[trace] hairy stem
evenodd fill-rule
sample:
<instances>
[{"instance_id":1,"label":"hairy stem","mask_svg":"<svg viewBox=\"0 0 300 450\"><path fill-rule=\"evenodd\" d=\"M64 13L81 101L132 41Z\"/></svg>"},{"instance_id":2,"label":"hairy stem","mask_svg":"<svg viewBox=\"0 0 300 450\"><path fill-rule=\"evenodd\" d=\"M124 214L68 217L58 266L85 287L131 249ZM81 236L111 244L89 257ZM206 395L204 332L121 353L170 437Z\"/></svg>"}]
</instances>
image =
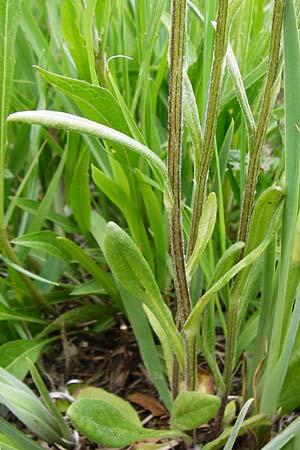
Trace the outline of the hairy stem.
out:
<instances>
[{"instance_id":1,"label":"hairy stem","mask_svg":"<svg viewBox=\"0 0 300 450\"><path fill-rule=\"evenodd\" d=\"M213 62L211 74L211 78L206 115L203 146L199 170L196 176L196 187L194 199L191 227L187 256L190 257L194 249L196 243L200 217L202 212L210 163L212 158L215 132L216 128L222 73L223 63L226 52L226 34L228 10L228 0L219 0L219 4L218 11Z\"/></svg>"},{"instance_id":2,"label":"hairy stem","mask_svg":"<svg viewBox=\"0 0 300 450\"><path fill-rule=\"evenodd\" d=\"M266 83L256 132L253 141L250 156L247 179L243 202L238 241L247 241L249 224L254 201L255 191L259 170L260 158L267 130L268 123L274 99L273 87L276 80L280 51L281 33L283 18L284 4L284 0L275 0L274 4L273 17L269 55L269 65Z\"/></svg>"},{"instance_id":3,"label":"hairy stem","mask_svg":"<svg viewBox=\"0 0 300 450\"><path fill-rule=\"evenodd\" d=\"M172 0L172 24L170 48L170 64L168 134L168 171L173 197L173 202L169 218L170 226L171 251L174 270L174 278L177 301L177 307L178 327L181 330L191 310L191 304L189 291L186 276L186 272L182 226L181 203L181 170L182 148L182 89L185 46L186 16L186 0ZM195 371L195 359L194 352L192 359L189 354L192 343L185 340L186 363L185 374L186 384L188 389L194 389Z\"/></svg>"}]
</instances>

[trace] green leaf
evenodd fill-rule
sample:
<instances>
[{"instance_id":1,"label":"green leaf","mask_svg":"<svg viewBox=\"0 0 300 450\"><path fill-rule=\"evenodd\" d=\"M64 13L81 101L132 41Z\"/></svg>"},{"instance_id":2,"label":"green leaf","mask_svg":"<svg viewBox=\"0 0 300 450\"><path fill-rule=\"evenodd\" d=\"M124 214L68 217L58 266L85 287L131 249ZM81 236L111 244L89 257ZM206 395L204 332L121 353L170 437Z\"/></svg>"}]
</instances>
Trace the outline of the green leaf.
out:
<instances>
[{"instance_id":1,"label":"green leaf","mask_svg":"<svg viewBox=\"0 0 300 450\"><path fill-rule=\"evenodd\" d=\"M210 282L210 286L214 284L228 272L237 261L238 258L241 253L241 250L245 247L245 243L240 241L233 244L227 249L219 260L216 266L214 273Z\"/></svg>"},{"instance_id":2,"label":"green leaf","mask_svg":"<svg viewBox=\"0 0 300 450\"><path fill-rule=\"evenodd\" d=\"M260 196L257 202L252 215L249 229L249 233L247 245L245 250L245 254L249 253L263 241L267 235L269 231L269 225L271 222L274 212L282 201L284 196L284 192L282 188L278 186L272 186L265 190Z\"/></svg>"},{"instance_id":3,"label":"green leaf","mask_svg":"<svg viewBox=\"0 0 300 450\"><path fill-rule=\"evenodd\" d=\"M208 197L203 207L203 211L199 222L198 233L196 243L192 254L188 260L186 269L187 275L187 279L190 281L199 263L200 258L204 251L212 235L215 225L217 214L217 201L215 193L211 193Z\"/></svg>"},{"instance_id":4,"label":"green leaf","mask_svg":"<svg viewBox=\"0 0 300 450\"><path fill-rule=\"evenodd\" d=\"M37 66L36 68L46 81L75 101L87 119L89 119L129 135L130 133L119 104L110 92L106 89L87 82L52 73Z\"/></svg>"},{"instance_id":5,"label":"green leaf","mask_svg":"<svg viewBox=\"0 0 300 450\"><path fill-rule=\"evenodd\" d=\"M295 304L284 341L282 347L281 353L275 366L271 373L267 383L264 387L262 395L260 408L262 412L266 412L270 416L277 409L279 398L288 369L289 363L299 327L300 323L300 291L298 291Z\"/></svg>"},{"instance_id":6,"label":"green leaf","mask_svg":"<svg viewBox=\"0 0 300 450\"><path fill-rule=\"evenodd\" d=\"M260 427L267 426L271 425L270 421L265 414L260 414L251 417L243 422L241 427L239 428L238 435L240 436L249 431L249 430L253 430ZM216 450L223 449L225 444L230 437L233 431L233 427L228 427L214 440L210 442L203 447L203 450Z\"/></svg>"},{"instance_id":7,"label":"green leaf","mask_svg":"<svg viewBox=\"0 0 300 450\"><path fill-rule=\"evenodd\" d=\"M57 424L63 436L67 443L74 445L73 438L71 430L67 424L58 408L51 398L47 389L39 373L31 359L27 358L27 363L33 380L40 394L42 399L48 410Z\"/></svg>"},{"instance_id":8,"label":"green leaf","mask_svg":"<svg viewBox=\"0 0 300 450\"><path fill-rule=\"evenodd\" d=\"M34 323L41 324L47 324L48 322L47 320L39 319L33 316L32 317L18 312L18 311L11 309L8 308L2 305L0 305L0 321L21 321Z\"/></svg>"},{"instance_id":9,"label":"green leaf","mask_svg":"<svg viewBox=\"0 0 300 450\"><path fill-rule=\"evenodd\" d=\"M76 402L69 408L67 412L72 422L76 427L80 433L87 437L91 442L97 443L104 447L113 448L122 448L134 442L146 439L157 438L174 438L182 435L181 431L157 430L147 429L132 423L114 407L106 402L99 400L87 399L83 399Z\"/></svg>"},{"instance_id":10,"label":"green leaf","mask_svg":"<svg viewBox=\"0 0 300 450\"><path fill-rule=\"evenodd\" d=\"M102 87L79 80L52 73L38 67L36 68L46 81L72 99L78 106L86 118L107 126L130 136L131 134L120 105L109 91ZM132 154L130 158L123 145L119 146L117 142L112 150L114 158L128 165L129 159L135 166L137 163L137 156Z\"/></svg>"},{"instance_id":11,"label":"green leaf","mask_svg":"<svg viewBox=\"0 0 300 450\"><path fill-rule=\"evenodd\" d=\"M0 434L0 449L3 450L21 450L20 447L16 447L11 441L2 434Z\"/></svg>"},{"instance_id":12,"label":"green leaf","mask_svg":"<svg viewBox=\"0 0 300 450\"><path fill-rule=\"evenodd\" d=\"M0 418L0 431L4 433L10 440L12 442L16 445L18 450L24 450L22 449L31 450L43 450L43 448L36 442L32 440L14 426L9 423L6 421L1 417Z\"/></svg>"},{"instance_id":13,"label":"green leaf","mask_svg":"<svg viewBox=\"0 0 300 450\"><path fill-rule=\"evenodd\" d=\"M75 223L70 219L54 211L50 210L49 209L46 219L61 227L65 232L72 233L78 233L79 230ZM18 198L16 201L17 206L23 210L35 216L38 214L39 202L28 198Z\"/></svg>"},{"instance_id":14,"label":"green leaf","mask_svg":"<svg viewBox=\"0 0 300 450\"><path fill-rule=\"evenodd\" d=\"M300 418L297 418L280 433L273 439L260 450L298 450L300 443Z\"/></svg>"},{"instance_id":15,"label":"green leaf","mask_svg":"<svg viewBox=\"0 0 300 450\"><path fill-rule=\"evenodd\" d=\"M73 308L67 311L56 318L46 327L43 330L39 335L39 339L40 338L60 328L62 323L67 328L73 327L75 325L97 319L100 320L104 318L106 319L112 315L111 309L106 307L102 305L85 305L77 308Z\"/></svg>"},{"instance_id":16,"label":"green leaf","mask_svg":"<svg viewBox=\"0 0 300 450\"><path fill-rule=\"evenodd\" d=\"M9 107L12 94L13 77L15 65L15 40L18 27L21 1L19 0L0 0L0 84L0 154L0 222L2 227L4 208L4 167L6 148L6 119L9 111Z\"/></svg>"},{"instance_id":17,"label":"green leaf","mask_svg":"<svg viewBox=\"0 0 300 450\"><path fill-rule=\"evenodd\" d=\"M281 225L282 207L283 207L282 202L274 213L268 232L263 241L240 261L232 267L211 287L206 292L199 300L191 312L185 324L184 328L187 333L197 333L200 319L205 307L213 296L215 294L221 289L236 275L242 270L248 267L256 261L261 256L268 246L271 241L276 235Z\"/></svg>"},{"instance_id":18,"label":"green leaf","mask_svg":"<svg viewBox=\"0 0 300 450\"><path fill-rule=\"evenodd\" d=\"M214 417L221 406L221 402L220 398L212 395L200 393L195 391L182 391L175 400L173 406L171 418L171 428L175 429L188 430L196 429L198 427L206 423Z\"/></svg>"},{"instance_id":19,"label":"green leaf","mask_svg":"<svg viewBox=\"0 0 300 450\"><path fill-rule=\"evenodd\" d=\"M74 132L83 133L103 139L104 139L111 143L121 145L125 147L129 150L142 156L156 169L162 186L166 185L170 198L172 198L168 177L167 170L164 164L156 154L147 147L122 133L108 127L87 119L67 113L51 111L40 111L27 111L11 114L8 119L11 122L21 122L31 124L37 124L49 127L52 127Z\"/></svg>"},{"instance_id":20,"label":"green leaf","mask_svg":"<svg viewBox=\"0 0 300 450\"><path fill-rule=\"evenodd\" d=\"M60 246L69 256L73 258L98 281L112 298L118 297L119 295L116 289L112 280L106 272L99 266L87 255L85 251L80 248L79 246L69 239L61 237L57 238Z\"/></svg>"},{"instance_id":21,"label":"green leaf","mask_svg":"<svg viewBox=\"0 0 300 450\"><path fill-rule=\"evenodd\" d=\"M101 400L111 405L115 408L131 422L140 427L141 423L139 417L135 409L131 405L130 403L115 395L106 391L103 389L95 387L83 387L78 390L74 395L77 400L84 399L89 398L87 399L92 399Z\"/></svg>"},{"instance_id":22,"label":"green leaf","mask_svg":"<svg viewBox=\"0 0 300 450\"><path fill-rule=\"evenodd\" d=\"M281 414L284 415L289 413L295 409L300 406L300 385L299 381L300 365L300 355L298 355L290 362L289 366L282 389L278 404L281 409Z\"/></svg>"},{"instance_id":23,"label":"green leaf","mask_svg":"<svg viewBox=\"0 0 300 450\"><path fill-rule=\"evenodd\" d=\"M188 75L186 71L183 71L183 118L184 122L187 127L190 134L193 145L194 153L195 165L194 172L198 173L200 161L202 144L203 144L203 135L201 127L198 108L193 88Z\"/></svg>"},{"instance_id":24,"label":"green leaf","mask_svg":"<svg viewBox=\"0 0 300 450\"><path fill-rule=\"evenodd\" d=\"M78 0L63 0L61 7L61 21L62 35L67 44L77 69L78 77L81 79L89 80L90 76L88 68L88 61L85 49L85 43L80 31L80 20L83 8L82 3Z\"/></svg>"},{"instance_id":25,"label":"green leaf","mask_svg":"<svg viewBox=\"0 0 300 450\"><path fill-rule=\"evenodd\" d=\"M166 407L170 410L172 402L170 392L165 377L164 371L150 327L146 315L144 311L142 301L133 295L120 283L119 285L119 289L125 310L138 344L142 359L148 372L150 377Z\"/></svg>"},{"instance_id":26,"label":"green leaf","mask_svg":"<svg viewBox=\"0 0 300 450\"><path fill-rule=\"evenodd\" d=\"M11 267L18 272L23 274L30 278L40 282L43 283L49 284L55 286L59 286L59 283L57 283L42 277L31 272L25 269L19 265L12 262L9 259L5 258L0 254L0 259L4 261L7 265Z\"/></svg>"},{"instance_id":27,"label":"green leaf","mask_svg":"<svg viewBox=\"0 0 300 450\"><path fill-rule=\"evenodd\" d=\"M39 250L45 252L50 255L66 263L69 263L69 258L67 258L65 253L61 249L57 240L57 234L51 231L41 231L37 232L25 234L13 240L12 243L29 248Z\"/></svg>"},{"instance_id":28,"label":"green leaf","mask_svg":"<svg viewBox=\"0 0 300 450\"><path fill-rule=\"evenodd\" d=\"M35 394L23 383L0 367L0 402L4 404L10 411L34 433L41 437L50 443L58 442L62 443L59 430L55 421L43 404Z\"/></svg>"},{"instance_id":29,"label":"green leaf","mask_svg":"<svg viewBox=\"0 0 300 450\"><path fill-rule=\"evenodd\" d=\"M241 410L233 427L232 431L228 440L225 445L224 450L232 450L233 447L238 436L240 430L243 424L245 418L249 409L253 402L253 399L251 398L244 404Z\"/></svg>"},{"instance_id":30,"label":"green leaf","mask_svg":"<svg viewBox=\"0 0 300 450\"><path fill-rule=\"evenodd\" d=\"M26 359L28 357L34 361L37 360L43 348L49 341L33 340L17 340L15 341L11 341L5 344L0 347L0 365L13 375L21 380L24 379L28 371L28 367Z\"/></svg>"},{"instance_id":31,"label":"green leaf","mask_svg":"<svg viewBox=\"0 0 300 450\"><path fill-rule=\"evenodd\" d=\"M163 350L164 358L168 374L169 381L173 380L173 354L172 347L170 344L167 334L163 328L160 323L151 311L145 304L144 309L146 313L151 326L158 338L161 344Z\"/></svg>"},{"instance_id":32,"label":"green leaf","mask_svg":"<svg viewBox=\"0 0 300 450\"><path fill-rule=\"evenodd\" d=\"M89 177L90 155L89 151L86 147L80 154L76 165L74 169L74 173L72 181L71 188L70 200L74 215L78 224L83 231L90 231L91 200L90 188L89 183Z\"/></svg>"},{"instance_id":33,"label":"green leaf","mask_svg":"<svg viewBox=\"0 0 300 450\"><path fill-rule=\"evenodd\" d=\"M93 294L101 294L101 295L105 294L105 291L102 286L98 281L92 280L76 287L71 291L70 295L77 296L85 296Z\"/></svg>"},{"instance_id":34,"label":"green leaf","mask_svg":"<svg viewBox=\"0 0 300 450\"><path fill-rule=\"evenodd\" d=\"M146 305L156 317L168 335L171 344L183 368L183 344L182 339L177 330L170 312L162 298L151 269L131 238L117 225L112 222L109 222L106 229L105 239L104 243L106 257L112 271L116 277L129 292L146 304Z\"/></svg>"}]
</instances>

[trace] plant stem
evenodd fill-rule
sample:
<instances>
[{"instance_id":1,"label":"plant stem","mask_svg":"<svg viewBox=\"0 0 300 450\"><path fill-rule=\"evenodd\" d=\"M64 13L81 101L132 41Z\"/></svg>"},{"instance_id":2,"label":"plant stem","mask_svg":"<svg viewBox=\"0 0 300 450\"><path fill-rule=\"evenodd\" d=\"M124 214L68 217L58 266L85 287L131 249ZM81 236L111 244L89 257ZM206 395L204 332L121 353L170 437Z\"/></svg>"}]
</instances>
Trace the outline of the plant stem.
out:
<instances>
[{"instance_id":1,"label":"plant stem","mask_svg":"<svg viewBox=\"0 0 300 450\"><path fill-rule=\"evenodd\" d=\"M275 0L274 4L273 17L269 55L269 62L267 78L257 127L252 146L250 157L247 180L244 195L238 240L246 242L248 235L249 224L254 201L255 191L259 170L260 158L267 130L268 123L274 99L273 86L276 80L280 51L281 33L283 18L284 4L284 0Z\"/></svg>"},{"instance_id":2,"label":"plant stem","mask_svg":"<svg viewBox=\"0 0 300 450\"><path fill-rule=\"evenodd\" d=\"M228 8L228 0L219 0L218 12L213 63L212 67L207 110L206 115L204 135L204 139L200 164L200 168L196 177L196 187L194 200L190 235L187 254L189 259L194 249L196 243L200 217L202 212L209 169L214 147L214 139L216 127L222 74L223 63L226 52L226 35Z\"/></svg>"},{"instance_id":3,"label":"plant stem","mask_svg":"<svg viewBox=\"0 0 300 450\"><path fill-rule=\"evenodd\" d=\"M177 308L178 324L179 330L181 330L191 310L191 304L189 291L186 276L186 272L182 226L181 203L181 169L182 147L182 89L184 58L186 22L186 0L172 0L172 24L170 48L170 70L169 93L168 139L168 171L173 197L173 201L169 219L170 225L171 250L174 270L174 278L177 301ZM195 357L195 351L190 352L194 347L194 343L186 337L185 342L186 363L185 368L185 379L187 388L192 390L194 389L196 368Z\"/></svg>"}]
</instances>

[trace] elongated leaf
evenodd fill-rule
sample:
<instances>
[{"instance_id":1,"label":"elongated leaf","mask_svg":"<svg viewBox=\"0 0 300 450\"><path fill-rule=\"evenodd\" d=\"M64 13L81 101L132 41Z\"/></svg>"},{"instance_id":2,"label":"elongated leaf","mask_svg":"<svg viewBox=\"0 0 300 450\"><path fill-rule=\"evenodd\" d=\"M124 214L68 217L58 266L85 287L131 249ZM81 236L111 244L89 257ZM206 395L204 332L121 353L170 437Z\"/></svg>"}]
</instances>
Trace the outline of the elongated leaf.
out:
<instances>
[{"instance_id":1,"label":"elongated leaf","mask_svg":"<svg viewBox=\"0 0 300 450\"><path fill-rule=\"evenodd\" d=\"M189 333L197 333L200 318L204 308L212 297L216 293L223 287L236 275L243 269L244 269L252 264L260 257L277 233L281 224L282 206L281 204L275 212L274 216L267 235L260 245L253 250L226 273L203 295L193 309L185 324L184 329Z\"/></svg>"},{"instance_id":2,"label":"elongated leaf","mask_svg":"<svg viewBox=\"0 0 300 450\"><path fill-rule=\"evenodd\" d=\"M87 0L83 14L82 21L87 54L90 73L93 84L98 85L98 79L96 71L94 52L94 22L93 24L97 0Z\"/></svg>"},{"instance_id":3,"label":"elongated leaf","mask_svg":"<svg viewBox=\"0 0 300 450\"><path fill-rule=\"evenodd\" d=\"M237 97L244 115L248 130L249 137L251 138L255 133L256 128L256 124L249 103L245 88L244 86L242 77L240 72L239 67L232 48L230 44L228 45L226 56L227 62L231 75L233 79L237 95Z\"/></svg>"},{"instance_id":4,"label":"elongated leaf","mask_svg":"<svg viewBox=\"0 0 300 450\"><path fill-rule=\"evenodd\" d=\"M4 436L5 435L0 434L0 446L1 450L21 450L19 446L19 448L14 445L9 439Z\"/></svg>"},{"instance_id":5,"label":"elongated leaf","mask_svg":"<svg viewBox=\"0 0 300 450\"><path fill-rule=\"evenodd\" d=\"M265 426L270 426L270 421L266 415L261 414L251 417L244 421L239 429L238 434L239 436L251 430L255 430L257 428ZM203 447L203 450L216 450L223 449L225 444L229 440L230 436L233 431L233 427L228 427L214 440L210 442Z\"/></svg>"},{"instance_id":6,"label":"elongated leaf","mask_svg":"<svg viewBox=\"0 0 300 450\"><path fill-rule=\"evenodd\" d=\"M63 261L69 264L69 258L67 258L65 254L61 249L57 240L57 234L51 231L42 231L40 232L29 233L15 239L11 242L14 244L20 245L25 247L42 251Z\"/></svg>"},{"instance_id":7,"label":"elongated leaf","mask_svg":"<svg viewBox=\"0 0 300 450\"><path fill-rule=\"evenodd\" d=\"M124 307L130 323L134 332L144 364L162 400L170 411L172 402L170 392L166 381L162 363L161 363L153 336L145 313L143 307L141 300L133 295L120 283L119 288Z\"/></svg>"},{"instance_id":8,"label":"elongated leaf","mask_svg":"<svg viewBox=\"0 0 300 450\"><path fill-rule=\"evenodd\" d=\"M162 400L170 411L171 403L170 392L166 382L162 366L151 331L150 327L143 309L143 306L140 300L131 293L119 282L119 288L123 304L120 305L125 311L132 327L140 350L142 359L149 374ZM107 223L98 213L92 212L91 229L92 233L103 253L105 253L104 237Z\"/></svg>"},{"instance_id":9,"label":"elongated leaf","mask_svg":"<svg viewBox=\"0 0 300 450\"><path fill-rule=\"evenodd\" d=\"M76 244L69 239L61 237L57 239L61 248L68 254L73 258L93 276L95 280L99 281L103 287L104 287L108 294L112 296L112 298L118 297L118 293L115 287L113 282L107 273L99 266Z\"/></svg>"},{"instance_id":10,"label":"elongated leaf","mask_svg":"<svg viewBox=\"0 0 300 450\"><path fill-rule=\"evenodd\" d=\"M146 305L157 318L168 335L171 344L183 368L183 353L182 340L176 328L170 312L163 300L160 293L152 272L149 266L139 250L137 248L132 240L121 228L110 221L107 226L104 244L106 257L111 268L115 276L126 288L132 294L146 304Z\"/></svg>"},{"instance_id":11,"label":"elongated leaf","mask_svg":"<svg viewBox=\"0 0 300 450\"><path fill-rule=\"evenodd\" d=\"M243 424L245 418L249 409L253 402L253 399L249 399L244 405L239 414L233 428L229 438L225 445L224 450L232 450L233 446L234 446L236 439Z\"/></svg>"},{"instance_id":12,"label":"elongated leaf","mask_svg":"<svg viewBox=\"0 0 300 450\"><path fill-rule=\"evenodd\" d=\"M202 144L203 142L203 135L201 127L198 109L195 96L193 90L190 80L186 71L184 71L183 76L183 116L184 122L188 129L190 134L193 145L195 163L194 172L198 173L200 161Z\"/></svg>"},{"instance_id":13,"label":"elongated leaf","mask_svg":"<svg viewBox=\"0 0 300 450\"><path fill-rule=\"evenodd\" d=\"M45 126L63 129L80 133L84 133L109 141L109 142L119 144L125 147L129 150L142 156L157 170L162 186L166 186L170 199L171 197L167 171L164 164L157 155L144 145L125 135L124 134L110 128L87 119L82 118L71 114L52 111L39 111L29 111L15 113L10 115L8 120L10 121L21 122L31 124L39 124Z\"/></svg>"},{"instance_id":14,"label":"elongated leaf","mask_svg":"<svg viewBox=\"0 0 300 450\"><path fill-rule=\"evenodd\" d=\"M43 448L36 442L32 440L28 437L22 432L12 425L6 421L1 417L0 418L0 431L1 431L17 446L18 450L43 450Z\"/></svg>"},{"instance_id":15,"label":"elongated leaf","mask_svg":"<svg viewBox=\"0 0 300 450\"><path fill-rule=\"evenodd\" d=\"M40 394L42 399L48 410L56 422L64 438L69 444L74 445L73 438L71 430L67 424L58 408L51 398L47 389L39 373L31 359L27 358L27 363L33 380Z\"/></svg>"},{"instance_id":16,"label":"elongated leaf","mask_svg":"<svg viewBox=\"0 0 300 450\"><path fill-rule=\"evenodd\" d=\"M0 401L33 432L50 442L61 442L60 434L55 421L42 403L27 386L5 370L0 367Z\"/></svg>"},{"instance_id":17,"label":"elongated leaf","mask_svg":"<svg viewBox=\"0 0 300 450\"><path fill-rule=\"evenodd\" d=\"M274 214L274 212L282 200L284 196L284 192L282 188L278 186L272 186L264 191L259 198L256 205L252 216L250 225L249 232L248 242L245 250L245 254L248 254L264 240L268 232L270 223Z\"/></svg>"},{"instance_id":18,"label":"elongated leaf","mask_svg":"<svg viewBox=\"0 0 300 450\"><path fill-rule=\"evenodd\" d=\"M46 219L49 220L55 224L59 225L63 230L69 233L78 233L79 230L75 223L67 217L66 217L61 214L55 212L55 211L49 210ZM16 202L17 206L23 210L35 216L38 214L39 202L37 201L26 198L19 198Z\"/></svg>"},{"instance_id":19,"label":"elongated leaf","mask_svg":"<svg viewBox=\"0 0 300 450\"><path fill-rule=\"evenodd\" d=\"M162 346L165 361L169 379L171 382L173 374L173 355L172 346L171 346L166 333L157 319L151 311L145 304L144 309L146 312L149 321Z\"/></svg>"},{"instance_id":20,"label":"elongated leaf","mask_svg":"<svg viewBox=\"0 0 300 450\"><path fill-rule=\"evenodd\" d=\"M212 285L222 277L225 273L229 271L229 270L237 261L239 254L240 256L241 250L245 247L245 243L241 242L235 242L237 243L233 244L227 249L218 262L213 275L210 285Z\"/></svg>"},{"instance_id":21,"label":"elongated leaf","mask_svg":"<svg viewBox=\"0 0 300 450\"><path fill-rule=\"evenodd\" d=\"M19 265L11 262L9 259L5 258L0 255L0 259L4 261L7 265L11 267L18 272L23 274L30 278L31 278L42 283L50 284L51 285L57 286L60 284L42 277L31 272L25 269Z\"/></svg>"},{"instance_id":22,"label":"elongated leaf","mask_svg":"<svg viewBox=\"0 0 300 450\"><path fill-rule=\"evenodd\" d=\"M67 328L73 327L75 325L82 323L88 322L92 320L98 320L111 318L112 310L104 306L100 305L85 305L77 308L70 309L55 319L46 327L43 330L38 336L39 338L43 337L52 332L59 329L62 323Z\"/></svg>"},{"instance_id":23,"label":"elongated leaf","mask_svg":"<svg viewBox=\"0 0 300 450\"><path fill-rule=\"evenodd\" d=\"M74 403L68 410L68 414L71 420L78 430L91 441L99 444L104 447L113 448L121 448L139 440L155 438L173 438L182 435L181 431L157 430L147 429L134 424L123 415L114 407L106 402L99 400L87 399L83 399Z\"/></svg>"},{"instance_id":24,"label":"elongated leaf","mask_svg":"<svg viewBox=\"0 0 300 450\"><path fill-rule=\"evenodd\" d=\"M131 405L130 403L115 395L100 388L94 387L83 387L77 391L75 396L76 400L90 398L88 399L92 399L101 400L113 406L123 415L131 422L139 426L141 425L140 420L136 411Z\"/></svg>"},{"instance_id":25,"label":"elongated leaf","mask_svg":"<svg viewBox=\"0 0 300 450\"><path fill-rule=\"evenodd\" d=\"M80 32L80 19L83 7L79 0L63 0L61 8L61 20L62 34L64 39L67 43L71 54L76 66L79 78L89 81L90 80L90 76L88 68L88 61L86 53L84 40Z\"/></svg>"},{"instance_id":26,"label":"elongated leaf","mask_svg":"<svg viewBox=\"0 0 300 450\"><path fill-rule=\"evenodd\" d=\"M215 396L192 391L182 391L174 401L171 418L171 428L186 430L192 430L204 424L213 418L221 406L221 399Z\"/></svg>"},{"instance_id":27,"label":"elongated leaf","mask_svg":"<svg viewBox=\"0 0 300 450\"><path fill-rule=\"evenodd\" d=\"M300 443L300 420L299 418L294 421L288 426L272 440L261 449L264 450L282 450L280 449L289 450L298 450Z\"/></svg>"},{"instance_id":28,"label":"elongated leaf","mask_svg":"<svg viewBox=\"0 0 300 450\"><path fill-rule=\"evenodd\" d=\"M51 84L76 102L86 118L110 127L127 135L131 134L125 119L121 108L119 104L108 90L93 84L51 73L37 67L40 74ZM136 166L138 162L137 154L128 154L124 146L114 143L114 148L111 149L114 158L130 166ZM116 167L116 162L113 166Z\"/></svg>"},{"instance_id":29,"label":"elongated leaf","mask_svg":"<svg viewBox=\"0 0 300 450\"><path fill-rule=\"evenodd\" d=\"M187 275L187 279L190 281L199 263L200 258L204 251L212 235L215 225L217 214L217 201L215 193L211 193L208 197L203 207L203 211L199 223L198 233L196 243L192 254L188 260L186 269Z\"/></svg>"},{"instance_id":30,"label":"elongated leaf","mask_svg":"<svg viewBox=\"0 0 300 450\"><path fill-rule=\"evenodd\" d=\"M270 415L275 411L278 405L279 398L288 369L288 367L295 341L300 323L300 292L298 292L296 301L283 346L280 356L277 363L272 372L267 384L264 388L262 395L260 410Z\"/></svg>"},{"instance_id":31,"label":"elongated leaf","mask_svg":"<svg viewBox=\"0 0 300 450\"><path fill-rule=\"evenodd\" d=\"M20 8L21 0L1 0L0 3L0 85L0 167L0 222L2 227L2 225L4 210L4 167L6 148L6 119L9 111L9 107L12 93L12 86L15 62L14 59L15 39L19 22Z\"/></svg>"},{"instance_id":32,"label":"elongated leaf","mask_svg":"<svg viewBox=\"0 0 300 450\"><path fill-rule=\"evenodd\" d=\"M75 168L71 187L71 191L70 198L71 204L76 220L83 232L90 230L91 199L89 183L89 175L90 157L88 149L84 149L81 153L79 157Z\"/></svg>"},{"instance_id":33,"label":"elongated leaf","mask_svg":"<svg viewBox=\"0 0 300 450\"><path fill-rule=\"evenodd\" d=\"M59 90L71 98L76 102L87 119L89 119L129 135L130 133L119 104L108 90L98 86L91 84L87 82L49 72L37 66L36 68L46 81Z\"/></svg>"},{"instance_id":34,"label":"elongated leaf","mask_svg":"<svg viewBox=\"0 0 300 450\"><path fill-rule=\"evenodd\" d=\"M36 361L40 354L43 348L49 341L33 340L18 340L16 341L11 341L5 344L0 347L0 365L4 368L10 373L21 380L24 379L28 371L28 367L26 359L28 357L35 361Z\"/></svg>"},{"instance_id":35,"label":"elongated leaf","mask_svg":"<svg viewBox=\"0 0 300 450\"><path fill-rule=\"evenodd\" d=\"M12 309L10 309L2 305L0 305L0 321L22 321L31 323L44 324L44 325L48 323L48 321L31 316L26 315Z\"/></svg>"},{"instance_id":36,"label":"elongated leaf","mask_svg":"<svg viewBox=\"0 0 300 450\"><path fill-rule=\"evenodd\" d=\"M287 195L286 196L286 205L284 210L281 245L281 258L279 266L279 279L277 295L274 311L274 316L266 374L266 380L268 379L278 360L280 355L281 345L286 336L282 336L283 326L283 321L292 313L286 309L291 306L290 302L286 302L286 297L292 247L297 217L299 210L298 206L299 202L299 191L298 187L300 183L300 141L299 137L300 121L300 110L298 106L300 102L300 43L295 4L294 0L287 0L285 3L284 26L284 76L285 84L284 88L285 98L285 175Z\"/></svg>"}]
</instances>

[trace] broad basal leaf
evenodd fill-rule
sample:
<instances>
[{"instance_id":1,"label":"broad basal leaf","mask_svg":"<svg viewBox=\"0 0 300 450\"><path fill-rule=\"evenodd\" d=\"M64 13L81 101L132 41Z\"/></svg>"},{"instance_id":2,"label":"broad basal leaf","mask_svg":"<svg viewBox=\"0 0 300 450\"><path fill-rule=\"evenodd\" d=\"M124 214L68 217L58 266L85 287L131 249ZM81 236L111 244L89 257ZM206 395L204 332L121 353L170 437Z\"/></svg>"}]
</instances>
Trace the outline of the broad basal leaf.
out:
<instances>
[{"instance_id":1,"label":"broad basal leaf","mask_svg":"<svg viewBox=\"0 0 300 450\"><path fill-rule=\"evenodd\" d=\"M171 418L171 427L175 429L188 430L194 429L206 423L214 417L221 406L221 402L220 398L213 395L204 394L194 391L182 391L175 400L173 406Z\"/></svg>"},{"instance_id":2,"label":"broad basal leaf","mask_svg":"<svg viewBox=\"0 0 300 450\"><path fill-rule=\"evenodd\" d=\"M122 448L134 442L146 439L157 438L173 438L182 435L181 431L157 430L147 429L133 423L129 420L114 407L108 403L101 400L87 399L83 399L74 403L68 410L68 414L72 422L76 427L80 433L87 437L91 442L97 443L104 447L113 448Z\"/></svg>"}]
</instances>

